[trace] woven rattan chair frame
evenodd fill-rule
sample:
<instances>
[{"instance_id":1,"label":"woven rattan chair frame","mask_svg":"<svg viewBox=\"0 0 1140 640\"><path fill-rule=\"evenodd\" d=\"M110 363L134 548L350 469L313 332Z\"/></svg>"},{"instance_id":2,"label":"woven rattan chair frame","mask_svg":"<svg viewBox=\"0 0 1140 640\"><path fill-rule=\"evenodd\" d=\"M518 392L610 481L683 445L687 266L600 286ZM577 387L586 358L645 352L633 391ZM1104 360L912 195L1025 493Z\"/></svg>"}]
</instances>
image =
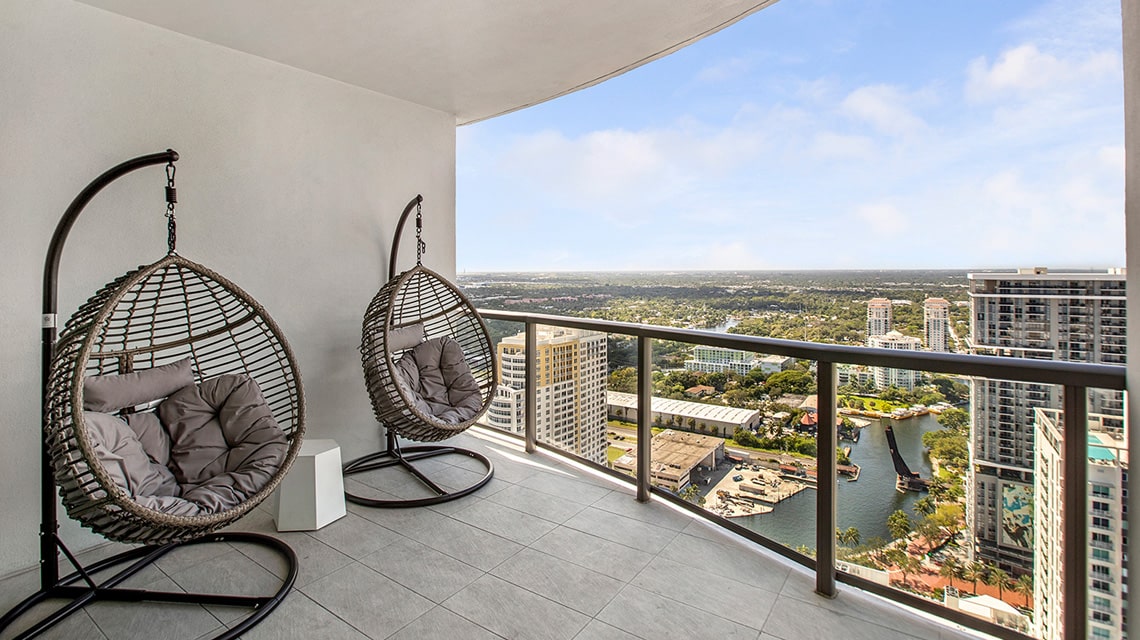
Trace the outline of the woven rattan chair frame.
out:
<instances>
[{"instance_id":1,"label":"woven rattan chair frame","mask_svg":"<svg viewBox=\"0 0 1140 640\"><path fill-rule=\"evenodd\" d=\"M296 457L304 432L304 399L295 359L275 323L251 297L221 276L176 254L175 190L174 177L178 153L171 149L119 163L96 178L74 198L53 232L44 267L41 347L43 452L40 479L40 588L0 616L0 635L23 620L18 639L38 638L91 603L102 602L221 605L249 610L249 614L230 623L213 640L234 640L264 620L284 601L299 574L296 553L284 542L265 534L215 530L238 519L271 493ZM83 414L83 381L87 374L121 373L176 361L188 356L198 379L229 373L247 373L258 383L275 417L291 442L279 471L252 498L225 512L195 517L176 517L142 508L111 480L92 451ZM168 255L152 265L140 267L103 287L73 315L61 334L57 330L59 268L63 248L72 227L90 200L109 184L131 172L157 164L166 164L167 237ZM271 593L198 593L129 588L124 583L179 547L216 542L251 544L276 555L284 562L281 584ZM60 537L56 487L70 515L109 539L142 544L84 567ZM61 576L61 556L67 558L75 572Z\"/></svg>"},{"instance_id":2,"label":"woven rattan chair frame","mask_svg":"<svg viewBox=\"0 0 1140 640\"><path fill-rule=\"evenodd\" d=\"M398 249L403 228L412 211L416 210L417 252L416 266L389 279L372 300L363 319L361 351L365 382L376 419L386 427L386 449L344 463L344 476L398 466L419 480L433 495L424 498L390 499L361 496L346 490L345 498L358 504L377 507L412 507L436 504L470 494L489 482L493 474L493 464L482 453L447 445L426 445L401 447L398 437L421 442L438 442L462 433L477 421L490 407L498 377L498 364L487 325L472 304L456 286L422 265L423 244L420 238L422 227L420 208L422 197L417 195L405 208L396 227L389 263L389 273L395 273ZM408 389L397 381L396 365L406 350L395 349L390 339L394 330L408 327L422 323L426 339L446 336L455 340L463 351L465 360L479 388L481 403L479 411L469 419L456 423L449 423L419 410ZM486 471L479 479L459 489L447 489L415 466L414 461L452 454L462 455L479 461Z\"/></svg>"},{"instance_id":3,"label":"woven rattan chair frame","mask_svg":"<svg viewBox=\"0 0 1140 640\"><path fill-rule=\"evenodd\" d=\"M130 272L100 290L77 310L61 332L49 374L49 392L44 427L56 482L69 516L112 540L156 545L193 539L236 521L270 495L296 458L304 431L304 402L295 358L276 324L253 298L220 275L175 253ZM193 516L173 516L141 506L109 477L94 452L83 413L83 383L86 376L128 372L189 358L197 380L233 373L245 373L256 381L274 416L290 441L285 460L268 482L255 495L224 512Z\"/></svg>"},{"instance_id":4,"label":"woven rattan chair frame","mask_svg":"<svg viewBox=\"0 0 1140 640\"><path fill-rule=\"evenodd\" d=\"M366 384L376 418L402 437L423 442L434 442L454 436L469 428L490 406L497 377L497 365L486 324L474 310L469 300L453 285L431 270L418 265L388 282L373 299L366 312L363 323L362 360ZM388 328L396 329L423 323L427 339L445 335L457 341L479 387L482 400L481 409L476 416L458 423L446 423L417 409L406 388L395 380L395 368L402 352L390 349Z\"/></svg>"}]
</instances>

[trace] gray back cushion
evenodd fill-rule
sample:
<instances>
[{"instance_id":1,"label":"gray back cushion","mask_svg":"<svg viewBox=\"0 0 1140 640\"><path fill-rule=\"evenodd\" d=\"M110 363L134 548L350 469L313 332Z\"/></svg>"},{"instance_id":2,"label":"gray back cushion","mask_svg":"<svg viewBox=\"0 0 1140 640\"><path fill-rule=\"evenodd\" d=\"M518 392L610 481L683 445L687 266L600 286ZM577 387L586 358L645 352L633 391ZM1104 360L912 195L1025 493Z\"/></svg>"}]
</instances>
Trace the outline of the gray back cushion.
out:
<instances>
[{"instance_id":1,"label":"gray back cushion","mask_svg":"<svg viewBox=\"0 0 1140 640\"><path fill-rule=\"evenodd\" d=\"M189 358L173 363L120 375L88 376L84 382L84 409L88 411L111 413L167 397L181 388L195 384Z\"/></svg>"}]
</instances>

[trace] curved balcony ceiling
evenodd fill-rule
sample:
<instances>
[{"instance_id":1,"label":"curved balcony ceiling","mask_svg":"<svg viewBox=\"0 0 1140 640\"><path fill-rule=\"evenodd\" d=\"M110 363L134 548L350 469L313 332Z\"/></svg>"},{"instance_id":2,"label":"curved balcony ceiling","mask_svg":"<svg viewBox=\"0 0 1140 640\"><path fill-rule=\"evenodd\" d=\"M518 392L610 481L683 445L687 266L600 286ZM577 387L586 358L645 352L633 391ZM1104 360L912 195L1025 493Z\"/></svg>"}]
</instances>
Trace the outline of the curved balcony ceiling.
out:
<instances>
[{"instance_id":1,"label":"curved balcony ceiling","mask_svg":"<svg viewBox=\"0 0 1140 640\"><path fill-rule=\"evenodd\" d=\"M772 3L776 0L527 0L196 0L80 0L86 4L197 38L455 115L457 124L466 124L530 106L595 84L672 52L725 27Z\"/></svg>"}]
</instances>

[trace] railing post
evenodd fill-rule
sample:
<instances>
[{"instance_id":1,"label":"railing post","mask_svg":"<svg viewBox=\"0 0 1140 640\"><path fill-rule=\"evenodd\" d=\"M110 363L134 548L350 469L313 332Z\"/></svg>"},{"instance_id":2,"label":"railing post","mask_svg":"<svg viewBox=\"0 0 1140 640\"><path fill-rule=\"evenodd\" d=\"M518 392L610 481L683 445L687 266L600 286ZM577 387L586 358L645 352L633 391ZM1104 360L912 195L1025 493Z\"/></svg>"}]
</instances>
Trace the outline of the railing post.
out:
<instances>
[{"instance_id":1,"label":"railing post","mask_svg":"<svg viewBox=\"0 0 1140 640\"><path fill-rule=\"evenodd\" d=\"M817 477L816 560L816 593L831 598L836 596L835 560L836 556L836 492L837 470L836 464L837 428L836 367L834 362L819 361L817 380Z\"/></svg>"},{"instance_id":2,"label":"railing post","mask_svg":"<svg viewBox=\"0 0 1140 640\"><path fill-rule=\"evenodd\" d=\"M536 452L537 431L537 326L534 322L527 321L525 327L525 422L524 429L525 449L528 454Z\"/></svg>"},{"instance_id":3,"label":"railing post","mask_svg":"<svg viewBox=\"0 0 1140 640\"><path fill-rule=\"evenodd\" d=\"M651 475L652 409L652 345L650 337L638 336L637 393L638 397L637 432L637 501L648 502L650 498Z\"/></svg>"},{"instance_id":4,"label":"railing post","mask_svg":"<svg viewBox=\"0 0 1140 640\"><path fill-rule=\"evenodd\" d=\"M1088 532L1088 482L1087 387L1066 385L1064 389L1063 438L1063 493L1062 578L1063 587L1062 612L1063 636L1065 640L1086 640L1088 623L1088 566L1087 562ZM1050 562L1048 558L1038 558L1037 561Z\"/></svg>"}]
</instances>

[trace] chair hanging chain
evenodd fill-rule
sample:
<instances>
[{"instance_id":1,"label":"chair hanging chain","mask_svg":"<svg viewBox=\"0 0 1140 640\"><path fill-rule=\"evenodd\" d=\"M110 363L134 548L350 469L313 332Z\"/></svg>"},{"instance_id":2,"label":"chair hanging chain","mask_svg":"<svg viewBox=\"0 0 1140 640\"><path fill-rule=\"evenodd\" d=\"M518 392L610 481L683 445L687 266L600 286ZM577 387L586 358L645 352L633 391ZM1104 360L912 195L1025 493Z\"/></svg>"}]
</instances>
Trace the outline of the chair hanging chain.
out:
<instances>
[{"instance_id":1,"label":"chair hanging chain","mask_svg":"<svg viewBox=\"0 0 1140 640\"><path fill-rule=\"evenodd\" d=\"M426 245L422 239L422 203L417 201L416 231L417 249L417 266L422 266L422 256L426 251Z\"/></svg>"},{"instance_id":2,"label":"chair hanging chain","mask_svg":"<svg viewBox=\"0 0 1140 640\"><path fill-rule=\"evenodd\" d=\"M172 254L176 253L176 228L175 205L177 202L175 183L175 176L176 168L172 160L166 165L167 184L165 190L167 206L165 215L168 220L168 253Z\"/></svg>"}]
</instances>

